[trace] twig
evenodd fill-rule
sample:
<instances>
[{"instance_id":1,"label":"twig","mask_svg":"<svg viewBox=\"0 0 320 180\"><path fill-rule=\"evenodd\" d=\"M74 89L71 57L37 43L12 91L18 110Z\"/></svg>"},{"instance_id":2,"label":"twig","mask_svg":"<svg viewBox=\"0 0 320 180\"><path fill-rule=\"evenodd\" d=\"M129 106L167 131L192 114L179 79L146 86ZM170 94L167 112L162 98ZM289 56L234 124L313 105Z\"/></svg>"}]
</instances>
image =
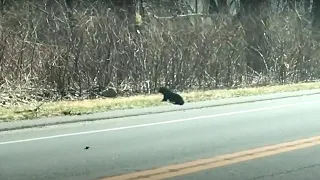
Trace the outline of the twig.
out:
<instances>
[{"instance_id":1,"label":"twig","mask_svg":"<svg viewBox=\"0 0 320 180\"><path fill-rule=\"evenodd\" d=\"M172 19L178 17L186 17L193 16L208 17L215 17L218 15L214 14L206 14L196 13L192 13L194 14L190 14L176 15L164 17L160 17L158 16L153 14L152 16L157 19Z\"/></svg>"},{"instance_id":2,"label":"twig","mask_svg":"<svg viewBox=\"0 0 320 180\"><path fill-rule=\"evenodd\" d=\"M43 102L35 108L33 109L23 110L19 111L15 111L15 113L27 113L28 112L33 113L37 112L40 108L45 102Z\"/></svg>"}]
</instances>

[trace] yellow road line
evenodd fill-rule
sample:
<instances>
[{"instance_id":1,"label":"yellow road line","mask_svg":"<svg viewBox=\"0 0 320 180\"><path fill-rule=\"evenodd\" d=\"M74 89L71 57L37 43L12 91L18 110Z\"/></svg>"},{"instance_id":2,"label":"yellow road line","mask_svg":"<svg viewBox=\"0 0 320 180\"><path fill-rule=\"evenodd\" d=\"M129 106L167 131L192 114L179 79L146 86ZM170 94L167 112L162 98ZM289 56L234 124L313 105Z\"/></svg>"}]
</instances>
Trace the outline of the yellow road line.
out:
<instances>
[{"instance_id":1,"label":"yellow road line","mask_svg":"<svg viewBox=\"0 0 320 180\"><path fill-rule=\"evenodd\" d=\"M196 172L232 164L250 160L273 155L305 148L313 146L320 144L320 136L316 136L318 137L313 137L279 144L267 146L259 148L228 154L206 159L202 159L184 163L171 165L166 166L154 169L137 172L126 174L110 177L106 177L99 179L102 180L157 180L175 177L184 175Z\"/></svg>"}]
</instances>

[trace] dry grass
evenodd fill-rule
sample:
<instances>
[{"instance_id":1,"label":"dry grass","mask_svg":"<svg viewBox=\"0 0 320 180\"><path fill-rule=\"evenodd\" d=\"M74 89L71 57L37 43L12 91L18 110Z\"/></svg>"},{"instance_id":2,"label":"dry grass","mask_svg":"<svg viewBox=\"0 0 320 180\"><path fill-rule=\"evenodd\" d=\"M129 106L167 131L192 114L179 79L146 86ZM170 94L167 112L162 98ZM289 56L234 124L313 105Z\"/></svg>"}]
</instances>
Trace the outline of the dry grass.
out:
<instances>
[{"instance_id":1,"label":"dry grass","mask_svg":"<svg viewBox=\"0 0 320 180\"><path fill-rule=\"evenodd\" d=\"M27 119L32 119L38 117L47 117L61 115L77 115L121 109L129 109L165 105L171 105L168 103L161 103L162 96L158 94L156 95L143 95L128 97L121 97L113 99L97 99L93 100L71 101L64 101L45 103L35 112L29 110L37 108L30 106L13 106L5 108L0 106L0 121L9 121ZM212 100L244 96L259 95L280 92L290 92L302 90L320 89L320 82L315 83L303 83L278 86L267 86L256 88L249 88L226 90L220 90L198 91L180 93L185 98L186 102L192 102L208 100Z\"/></svg>"}]
</instances>

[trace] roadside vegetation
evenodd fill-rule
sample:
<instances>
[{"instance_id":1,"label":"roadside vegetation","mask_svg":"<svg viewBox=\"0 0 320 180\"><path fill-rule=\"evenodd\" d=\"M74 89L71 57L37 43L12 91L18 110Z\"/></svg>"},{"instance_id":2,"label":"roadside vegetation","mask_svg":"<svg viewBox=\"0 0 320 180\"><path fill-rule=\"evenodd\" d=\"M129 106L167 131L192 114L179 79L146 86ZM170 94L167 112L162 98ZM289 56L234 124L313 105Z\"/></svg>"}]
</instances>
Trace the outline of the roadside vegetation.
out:
<instances>
[{"instance_id":1,"label":"roadside vegetation","mask_svg":"<svg viewBox=\"0 0 320 180\"><path fill-rule=\"evenodd\" d=\"M155 106L169 106L172 104L160 102L162 98L162 95L136 95L134 96L113 98L115 99L102 98L81 100L67 101L45 102L41 103L37 102L31 105L10 106L6 108L0 106L0 122L7 122L15 120L20 120L31 119L41 117L45 117L67 115L77 115L88 114L96 112L101 112L111 110L141 108ZM195 102L209 100L215 100L227 98L240 97L268 94L282 92L292 92L304 90L320 89L320 82L316 82L312 83L300 83L288 85L268 86L248 88L212 90L202 91L182 92L181 95L185 98L186 102Z\"/></svg>"},{"instance_id":2,"label":"roadside vegetation","mask_svg":"<svg viewBox=\"0 0 320 180\"><path fill-rule=\"evenodd\" d=\"M64 3L69 1L62 1L35 1L11 1L1 7L0 22L0 121L8 121L60 115L73 115L120 109L166 105L170 104L161 103L162 95L155 93L160 86L165 86L180 92L188 102L280 92L285 92L309 89L319 89L320 84L315 82L320 76L320 47L317 23L312 16L320 9L316 5L311 12L303 2L292 7L280 2L276 7L257 3L251 8L240 11L238 17L224 11L212 12L210 16L172 16L173 10L182 14L190 13L187 8L171 1L160 3L149 1L136 13L131 6L110 5L102 1L75 1L71 3Z\"/></svg>"}]
</instances>

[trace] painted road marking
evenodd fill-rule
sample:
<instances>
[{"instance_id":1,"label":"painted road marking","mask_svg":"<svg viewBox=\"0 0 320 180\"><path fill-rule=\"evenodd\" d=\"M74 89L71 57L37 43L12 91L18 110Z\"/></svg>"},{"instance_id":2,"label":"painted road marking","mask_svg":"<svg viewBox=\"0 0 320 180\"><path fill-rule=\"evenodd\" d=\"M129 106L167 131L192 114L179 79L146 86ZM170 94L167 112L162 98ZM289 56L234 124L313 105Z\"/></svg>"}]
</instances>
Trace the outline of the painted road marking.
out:
<instances>
[{"instance_id":1,"label":"painted road marking","mask_svg":"<svg viewBox=\"0 0 320 180\"><path fill-rule=\"evenodd\" d=\"M299 106L308 104L319 103L319 99L318 101L312 101L300 103L288 104L283 105L275 106L260 108L245 110L238 111L225 113L211 115L188 118L172 120L164 121L153 123L142 124L130 126L120 127L116 128L112 128L97 130L80 132L76 133L72 133L57 135L32 138L17 140L0 142L0 145L14 144L19 143L35 141L41 140L52 139L60 138L64 137L75 136L90 134L106 132L125 130L130 129L146 127L155 126L159 125L170 124L189 121L202 119L209 118L228 116L240 114L250 113L264 111L278 109L295 106Z\"/></svg>"},{"instance_id":2,"label":"painted road marking","mask_svg":"<svg viewBox=\"0 0 320 180\"><path fill-rule=\"evenodd\" d=\"M234 153L225 155L217 156L212 158L204 159L197 160L185 163L171 165L150 170L143 171L111 177L105 177L98 180L158 180L165 179L197 172L218 167L220 167L246 161L269 156L286 152L292 151L309 147L315 146L320 144L320 136L305 139L273 145L263 147L244 151Z\"/></svg>"}]
</instances>

